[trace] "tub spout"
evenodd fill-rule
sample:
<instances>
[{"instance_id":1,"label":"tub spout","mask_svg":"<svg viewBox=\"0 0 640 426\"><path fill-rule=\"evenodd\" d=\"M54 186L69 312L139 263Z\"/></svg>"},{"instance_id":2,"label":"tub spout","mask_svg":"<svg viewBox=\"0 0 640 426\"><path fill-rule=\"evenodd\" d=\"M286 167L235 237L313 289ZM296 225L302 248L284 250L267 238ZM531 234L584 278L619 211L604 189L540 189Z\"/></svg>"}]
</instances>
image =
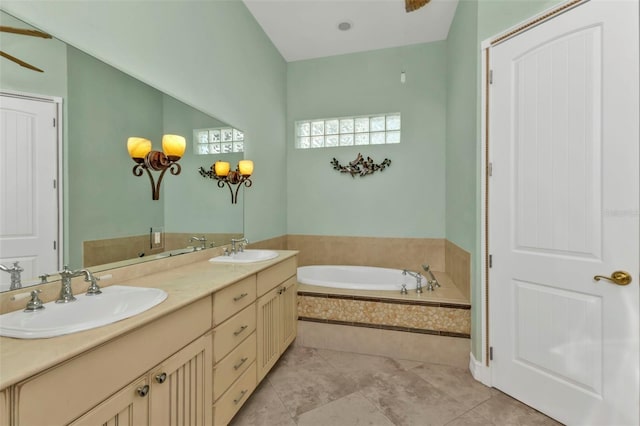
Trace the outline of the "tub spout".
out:
<instances>
[{"instance_id":1,"label":"tub spout","mask_svg":"<svg viewBox=\"0 0 640 426\"><path fill-rule=\"evenodd\" d=\"M411 271L411 270L404 269L402 273L404 275L409 275L415 278L416 278L416 293L420 294L423 292L422 285L422 280L423 276L420 273ZM428 285L427 290L432 292L433 288L433 287Z\"/></svg>"}]
</instances>

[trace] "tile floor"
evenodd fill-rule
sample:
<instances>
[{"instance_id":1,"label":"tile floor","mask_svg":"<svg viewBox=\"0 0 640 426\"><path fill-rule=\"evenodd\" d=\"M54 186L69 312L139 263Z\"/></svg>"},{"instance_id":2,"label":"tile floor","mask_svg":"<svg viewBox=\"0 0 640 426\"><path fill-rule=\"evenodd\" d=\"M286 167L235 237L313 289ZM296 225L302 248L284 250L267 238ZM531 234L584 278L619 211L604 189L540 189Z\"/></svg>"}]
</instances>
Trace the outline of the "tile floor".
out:
<instances>
[{"instance_id":1,"label":"tile floor","mask_svg":"<svg viewBox=\"0 0 640 426\"><path fill-rule=\"evenodd\" d=\"M466 369L434 364L297 346L291 346L231 422L233 426L253 425L276 426L304 425L333 426L369 425L375 426L410 425L559 425L555 421L496 390L487 387L474 380Z\"/></svg>"}]
</instances>

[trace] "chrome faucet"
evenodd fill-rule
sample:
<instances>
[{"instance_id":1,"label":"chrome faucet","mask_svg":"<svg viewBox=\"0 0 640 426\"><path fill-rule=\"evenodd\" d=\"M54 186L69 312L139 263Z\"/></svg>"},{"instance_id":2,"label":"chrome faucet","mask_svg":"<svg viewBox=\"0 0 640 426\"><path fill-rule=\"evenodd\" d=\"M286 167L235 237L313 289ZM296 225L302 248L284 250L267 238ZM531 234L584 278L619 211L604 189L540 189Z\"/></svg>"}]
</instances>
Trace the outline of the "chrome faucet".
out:
<instances>
[{"instance_id":1,"label":"chrome faucet","mask_svg":"<svg viewBox=\"0 0 640 426\"><path fill-rule=\"evenodd\" d=\"M422 287L422 280L423 276L420 273L411 271L406 269L402 270L402 275L409 275L415 278L416 278L416 293L420 294L421 293L423 292ZM427 290L433 290L433 288L427 288Z\"/></svg>"},{"instance_id":2,"label":"chrome faucet","mask_svg":"<svg viewBox=\"0 0 640 426\"><path fill-rule=\"evenodd\" d=\"M21 273L25 270L19 266L19 261L14 262L12 267L8 267L4 265L0 264L0 270L1 270L11 274L10 290L18 289L22 287L21 282Z\"/></svg>"},{"instance_id":3,"label":"chrome faucet","mask_svg":"<svg viewBox=\"0 0 640 426\"><path fill-rule=\"evenodd\" d=\"M197 247L196 250L202 250L207 248L206 245L207 240L205 236L204 235L200 237L194 236L192 236L189 240L189 242L193 241L197 241L201 243L200 247Z\"/></svg>"},{"instance_id":4,"label":"chrome faucet","mask_svg":"<svg viewBox=\"0 0 640 426\"><path fill-rule=\"evenodd\" d=\"M427 280L428 284L428 289L433 291L433 287L441 287L441 286L435 277L428 264L423 264L422 267L425 272L429 275L429 279Z\"/></svg>"},{"instance_id":5,"label":"chrome faucet","mask_svg":"<svg viewBox=\"0 0 640 426\"><path fill-rule=\"evenodd\" d=\"M232 248L231 249L231 253L243 252L244 250L245 245L249 243L248 239L244 237L243 238L235 239L232 238L231 241ZM239 248L236 248L236 244L238 244L239 242Z\"/></svg>"},{"instance_id":6,"label":"chrome faucet","mask_svg":"<svg viewBox=\"0 0 640 426\"><path fill-rule=\"evenodd\" d=\"M75 301L76 299L73 294L71 283L71 278L83 275L85 276L85 281L90 283L89 287L86 293L88 296L100 294L102 293L97 283L98 279L87 269L76 270L76 271L69 270L67 265L64 265L63 271L59 272L61 279L61 291L56 303L67 303Z\"/></svg>"}]
</instances>

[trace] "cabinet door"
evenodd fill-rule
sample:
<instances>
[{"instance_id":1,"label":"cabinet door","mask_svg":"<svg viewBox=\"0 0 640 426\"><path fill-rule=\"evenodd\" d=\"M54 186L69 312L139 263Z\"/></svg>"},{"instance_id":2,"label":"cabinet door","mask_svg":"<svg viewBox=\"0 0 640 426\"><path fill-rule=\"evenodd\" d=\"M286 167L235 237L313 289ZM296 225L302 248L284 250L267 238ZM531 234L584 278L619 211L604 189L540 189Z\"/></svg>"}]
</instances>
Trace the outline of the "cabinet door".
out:
<instances>
[{"instance_id":1,"label":"cabinet door","mask_svg":"<svg viewBox=\"0 0 640 426\"><path fill-rule=\"evenodd\" d=\"M281 295L281 303L282 317L281 324L282 330L281 353L293 342L297 334L297 277L295 276L285 282L283 285L284 290Z\"/></svg>"},{"instance_id":2,"label":"cabinet door","mask_svg":"<svg viewBox=\"0 0 640 426\"><path fill-rule=\"evenodd\" d=\"M281 299L282 287L278 286L259 298L257 304L257 381L260 382L277 361L280 355L281 339Z\"/></svg>"},{"instance_id":3,"label":"cabinet door","mask_svg":"<svg viewBox=\"0 0 640 426\"><path fill-rule=\"evenodd\" d=\"M8 388L0 392L0 425L10 425L10 392Z\"/></svg>"},{"instance_id":4,"label":"cabinet door","mask_svg":"<svg viewBox=\"0 0 640 426\"><path fill-rule=\"evenodd\" d=\"M70 424L72 426L94 426L98 425L113 426L136 426L148 425L149 415L149 389L147 377L144 377L121 390Z\"/></svg>"},{"instance_id":5,"label":"cabinet door","mask_svg":"<svg viewBox=\"0 0 640 426\"><path fill-rule=\"evenodd\" d=\"M211 407L212 401L212 335L208 333L187 346L169 358L151 373L150 378L151 385L150 394L150 424L155 426L170 425L211 425L212 411Z\"/></svg>"}]
</instances>

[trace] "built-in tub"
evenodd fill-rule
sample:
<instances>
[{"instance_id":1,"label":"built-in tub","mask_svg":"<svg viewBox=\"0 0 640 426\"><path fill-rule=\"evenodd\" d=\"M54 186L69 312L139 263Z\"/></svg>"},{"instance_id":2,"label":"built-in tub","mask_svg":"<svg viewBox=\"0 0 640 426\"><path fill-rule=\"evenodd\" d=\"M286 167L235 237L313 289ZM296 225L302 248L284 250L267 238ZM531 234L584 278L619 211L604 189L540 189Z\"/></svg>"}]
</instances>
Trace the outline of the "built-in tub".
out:
<instances>
[{"instance_id":1,"label":"built-in tub","mask_svg":"<svg viewBox=\"0 0 640 426\"><path fill-rule=\"evenodd\" d=\"M438 273L438 280L442 286L433 291L416 292L416 279L409 275L403 275L402 270L378 267L333 265L313 265L297 267L297 280L301 284L298 289L298 320L384 329L445 336L470 338L470 304L465 300L446 274ZM400 293L403 283L407 285L408 294ZM422 285L426 284L427 279L423 278Z\"/></svg>"},{"instance_id":2,"label":"built-in tub","mask_svg":"<svg viewBox=\"0 0 640 426\"><path fill-rule=\"evenodd\" d=\"M411 283L415 283L416 279L402 274L402 270L386 268L366 266L322 265L300 266L297 271L298 283L324 287L360 290L401 290L403 282L409 289Z\"/></svg>"}]
</instances>

